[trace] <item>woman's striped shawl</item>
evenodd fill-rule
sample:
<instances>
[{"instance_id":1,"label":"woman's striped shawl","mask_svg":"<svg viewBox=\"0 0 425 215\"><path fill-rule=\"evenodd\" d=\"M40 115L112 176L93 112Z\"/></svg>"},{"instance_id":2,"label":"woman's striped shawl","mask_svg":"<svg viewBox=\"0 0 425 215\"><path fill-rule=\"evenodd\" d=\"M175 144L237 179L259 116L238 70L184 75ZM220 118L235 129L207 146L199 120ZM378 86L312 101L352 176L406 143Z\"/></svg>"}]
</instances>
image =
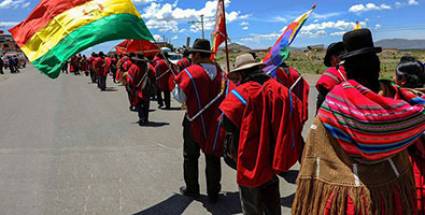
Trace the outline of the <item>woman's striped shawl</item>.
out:
<instances>
[{"instance_id":1,"label":"woman's striped shawl","mask_svg":"<svg viewBox=\"0 0 425 215\"><path fill-rule=\"evenodd\" d=\"M369 160L379 160L387 158L405 149L425 133L425 106L419 102L414 102L418 105L412 105L404 101L383 97L354 81L350 80L339 85L332 90L328 95L318 114L319 118L323 123L329 133L338 141L345 152L354 157L360 157ZM418 96L417 101L421 100Z\"/></svg>"}]
</instances>

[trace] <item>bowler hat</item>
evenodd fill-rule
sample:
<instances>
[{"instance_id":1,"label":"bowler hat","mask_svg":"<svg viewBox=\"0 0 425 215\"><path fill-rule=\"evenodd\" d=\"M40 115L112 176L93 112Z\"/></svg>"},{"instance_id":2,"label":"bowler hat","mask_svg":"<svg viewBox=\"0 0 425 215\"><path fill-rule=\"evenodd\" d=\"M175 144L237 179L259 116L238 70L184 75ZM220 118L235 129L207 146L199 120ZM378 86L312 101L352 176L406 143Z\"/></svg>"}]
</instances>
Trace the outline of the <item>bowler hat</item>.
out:
<instances>
[{"instance_id":1,"label":"bowler hat","mask_svg":"<svg viewBox=\"0 0 425 215\"><path fill-rule=\"evenodd\" d=\"M340 56L345 50L344 43L342 42L335 42L337 43L333 43L328 46L324 60L324 62L325 66L330 67L331 65L331 56L337 55Z\"/></svg>"},{"instance_id":2,"label":"bowler hat","mask_svg":"<svg viewBox=\"0 0 425 215\"><path fill-rule=\"evenodd\" d=\"M372 35L370 30L368 29L358 29L360 30L356 30L345 33L343 37L343 41L346 51L346 53L341 56L341 59L345 59L360 55L368 54L373 53L378 53L382 52L382 48L380 47L375 47L373 41Z\"/></svg>"},{"instance_id":3,"label":"bowler hat","mask_svg":"<svg viewBox=\"0 0 425 215\"><path fill-rule=\"evenodd\" d=\"M211 46L209 41L204 39L196 39L193 45L193 47L188 50L190 54L191 53L205 53L210 54L211 52Z\"/></svg>"},{"instance_id":4,"label":"bowler hat","mask_svg":"<svg viewBox=\"0 0 425 215\"><path fill-rule=\"evenodd\" d=\"M235 69L229 72L232 73L246 70L257 67L264 67L264 64L260 62L256 62L252 54L247 53L249 54L243 54L236 57L235 65Z\"/></svg>"}]
</instances>

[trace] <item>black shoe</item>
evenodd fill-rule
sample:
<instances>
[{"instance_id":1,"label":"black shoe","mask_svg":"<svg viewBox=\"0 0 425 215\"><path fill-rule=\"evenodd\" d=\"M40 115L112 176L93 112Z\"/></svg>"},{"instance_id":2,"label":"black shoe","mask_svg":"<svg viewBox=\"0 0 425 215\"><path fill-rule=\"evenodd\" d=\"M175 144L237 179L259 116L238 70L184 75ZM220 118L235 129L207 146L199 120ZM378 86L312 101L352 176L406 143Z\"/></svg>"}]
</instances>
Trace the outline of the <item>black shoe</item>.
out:
<instances>
[{"instance_id":1,"label":"black shoe","mask_svg":"<svg viewBox=\"0 0 425 215\"><path fill-rule=\"evenodd\" d=\"M148 122L143 120L139 120L138 122L139 126L145 126L149 123Z\"/></svg>"},{"instance_id":2,"label":"black shoe","mask_svg":"<svg viewBox=\"0 0 425 215\"><path fill-rule=\"evenodd\" d=\"M209 194L208 197L208 201L211 203L217 203L219 198L219 194L218 193L216 194Z\"/></svg>"},{"instance_id":3,"label":"black shoe","mask_svg":"<svg viewBox=\"0 0 425 215\"><path fill-rule=\"evenodd\" d=\"M195 192L187 190L187 188L183 186L184 187L180 187L180 193L185 196L195 198L193 199L198 199L200 197L200 193L199 192Z\"/></svg>"}]
</instances>

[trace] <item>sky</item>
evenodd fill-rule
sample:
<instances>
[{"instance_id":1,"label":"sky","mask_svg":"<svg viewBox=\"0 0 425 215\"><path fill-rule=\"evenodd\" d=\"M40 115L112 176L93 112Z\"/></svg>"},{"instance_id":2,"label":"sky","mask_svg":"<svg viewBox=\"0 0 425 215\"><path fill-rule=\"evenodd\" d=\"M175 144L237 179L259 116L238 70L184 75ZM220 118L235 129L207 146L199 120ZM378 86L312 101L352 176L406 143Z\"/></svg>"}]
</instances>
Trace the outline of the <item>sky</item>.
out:
<instances>
[{"instance_id":1,"label":"sky","mask_svg":"<svg viewBox=\"0 0 425 215\"><path fill-rule=\"evenodd\" d=\"M266 48L272 46L281 33L283 28L299 16L311 8L312 4L317 4L316 10L308 20L293 44L294 47L304 47L308 45L329 44L336 41L341 41L343 33L352 30L356 21L360 22L363 26L371 29L375 40L396 38L413 39L425 39L425 0L315 0L226 0L227 27L230 40L253 48ZM205 26L205 35L209 39L215 23L216 0L132 0L142 15L143 19L157 41L168 41L177 46L185 45L187 36L193 39L201 37L200 16L204 14ZM0 29L5 30L25 19L38 2L34 0L0 0ZM85 52L98 51L109 51L120 41L113 41L90 48Z\"/></svg>"}]
</instances>

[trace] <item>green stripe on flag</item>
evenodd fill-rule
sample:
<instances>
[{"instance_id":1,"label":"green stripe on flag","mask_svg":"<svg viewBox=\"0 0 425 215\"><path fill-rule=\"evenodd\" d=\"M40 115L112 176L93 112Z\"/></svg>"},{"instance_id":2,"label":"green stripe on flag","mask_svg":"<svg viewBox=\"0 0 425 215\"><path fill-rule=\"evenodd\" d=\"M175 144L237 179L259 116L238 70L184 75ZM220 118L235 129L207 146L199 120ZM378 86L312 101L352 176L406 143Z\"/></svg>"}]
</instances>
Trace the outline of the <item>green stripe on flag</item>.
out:
<instances>
[{"instance_id":1,"label":"green stripe on flag","mask_svg":"<svg viewBox=\"0 0 425 215\"><path fill-rule=\"evenodd\" d=\"M89 24L81 27L72 32L67 36L57 45L40 58L32 62L33 65L42 72L46 74L51 78L56 78L60 75L60 70L67 60L76 54L92 46L109 41L123 39L136 39L153 41L154 39L152 35L141 18L135 16L130 14L115 14L103 18Z\"/></svg>"}]
</instances>

